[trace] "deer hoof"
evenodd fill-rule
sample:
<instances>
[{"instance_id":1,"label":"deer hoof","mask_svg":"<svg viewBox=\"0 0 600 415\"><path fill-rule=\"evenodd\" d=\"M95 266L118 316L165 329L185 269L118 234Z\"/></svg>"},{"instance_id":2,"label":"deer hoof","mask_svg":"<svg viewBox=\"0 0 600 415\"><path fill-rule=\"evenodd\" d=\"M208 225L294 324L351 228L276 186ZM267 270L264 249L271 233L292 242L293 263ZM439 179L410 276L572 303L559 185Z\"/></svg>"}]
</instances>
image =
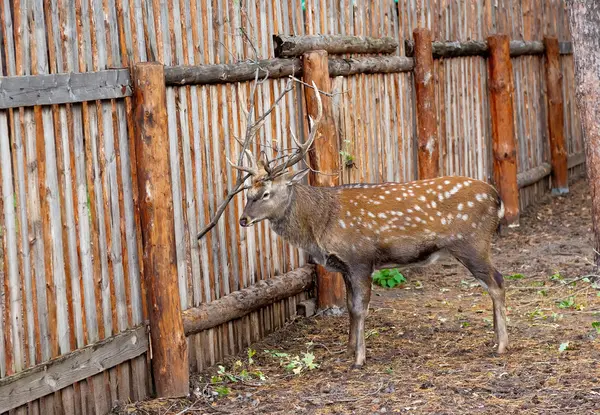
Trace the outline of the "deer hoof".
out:
<instances>
[{"instance_id":1,"label":"deer hoof","mask_svg":"<svg viewBox=\"0 0 600 415\"><path fill-rule=\"evenodd\" d=\"M360 363L362 364L354 363L353 365L352 363L351 370L361 370L363 368L364 364Z\"/></svg>"}]
</instances>

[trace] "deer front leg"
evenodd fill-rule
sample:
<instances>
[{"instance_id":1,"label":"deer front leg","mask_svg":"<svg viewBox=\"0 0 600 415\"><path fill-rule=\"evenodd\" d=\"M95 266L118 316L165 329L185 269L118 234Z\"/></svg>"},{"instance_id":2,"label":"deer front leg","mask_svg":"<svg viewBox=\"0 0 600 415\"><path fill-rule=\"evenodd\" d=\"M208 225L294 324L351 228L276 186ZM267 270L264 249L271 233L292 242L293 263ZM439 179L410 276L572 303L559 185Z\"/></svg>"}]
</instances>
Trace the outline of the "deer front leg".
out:
<instances>
[{"instance_id":1,"label":"deer front leg","mask_svg":"<svg viewBox=\"0 0 600 415\"><path fill-rule=\"evenodd\" d=\"M359 368L364 365L366 358L365 334L364 330L365 326L365 320L367 316L371 293L371 288L370 273L365 276L363 274L351 276L352 289L351 298L349 302L349 309L351 317L351 334L354 329L355 355L355 359L354 368Z\"/></svg>"},{"instance_id":2,"label":"deer front leg","mask_svg":"<svg viewBox=\"0 0 600 415\"><path fill-rule=\"evenodd\" d=\"M356 330L353 310L352 291L353 293L350 277L348 274L343 274L343 276L346 288L346 296L347 308L349 316L349 338L347 348L347 354L352 355L355 353L356 347Z\"/></svg>"}]
</instances>

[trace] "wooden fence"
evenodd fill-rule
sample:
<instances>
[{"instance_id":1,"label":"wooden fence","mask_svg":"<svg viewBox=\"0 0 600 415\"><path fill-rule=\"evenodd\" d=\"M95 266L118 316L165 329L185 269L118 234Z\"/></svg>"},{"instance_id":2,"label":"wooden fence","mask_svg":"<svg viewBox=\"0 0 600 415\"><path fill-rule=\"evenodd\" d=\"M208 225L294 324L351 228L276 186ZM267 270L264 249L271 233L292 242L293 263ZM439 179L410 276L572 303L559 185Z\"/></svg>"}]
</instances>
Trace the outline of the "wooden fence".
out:
<instances>
[{"instance_id":1,"label":"wooden fence","mask_svg":"<svg viewBox=\"0 0 600 415\"><path fill-rule=\"evenodd\" d=\"M395 38L400 46L386 59L368 55L354 61L342 61L350 56L329 57L334 120L341 150L353 155L355 166L344 168L339 181L408 181L417 177L417 115L410 42L416 27L428 28L440 45L453 49L445 40L483 42L484 50L442 58L433 46L434 102L438 119L439 174L463 174L491 181L493 173L492 132L485 40L493 33L505 33L514 42L512 67L515 140L521 210L550 188L551 159L543 35L559 37L565 140L571 174L581 172L583 143L574 101L573 68L566 14L562 1L433 2L378 0L307 0L303 10L300 0L277 2L174 0L166 2L61 0L0 2L0 181L1 185L0 222L0 312L0 413L10 409L17 413L106 413L115 402L142 399L154 391L150 374L146 270L143 263L134 112L130 68L134 63L155 60L165 64L166 106L176 281L183 315L205 318L203 306L229 301L231 293L306 265L305 255L275 237L264 224L244 231L236 225L244 200L238 197L215 229L198 244L195 238L235 179L224 158L238 150L234 137L241 132L241 107L248 104L253 69L240 78L238 61L274 58L273 34L345 34ZM185 325L191 371L210 365L283 325L296 311L297 303L311 296L310 284L299 284L287 299L273 294L268 304L236 319L208 327ZM275 111L257 141L273 151L293 146L290 129L301 136L306 128L306 110L302 90L298 85ZM301 73L297 57L270 62L271 78L259 88L254 110L261 113L285 87L287 71ZM202 65L213 81L194 80L183 65Z\"/></svg>"}]
</instances>

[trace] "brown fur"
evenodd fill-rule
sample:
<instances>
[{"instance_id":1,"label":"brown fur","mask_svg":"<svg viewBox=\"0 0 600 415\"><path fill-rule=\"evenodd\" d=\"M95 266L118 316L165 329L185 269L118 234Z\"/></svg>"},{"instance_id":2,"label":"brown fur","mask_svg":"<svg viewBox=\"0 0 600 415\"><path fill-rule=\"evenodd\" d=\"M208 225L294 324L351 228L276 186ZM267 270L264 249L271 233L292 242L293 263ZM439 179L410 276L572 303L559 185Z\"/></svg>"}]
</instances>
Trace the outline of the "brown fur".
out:
<instances>
[{"instance_id":1,"label":"brown fur","mask_svg":"<svg viewBox=\"0 0 600 415\"><path fill-rule=\"evenodd\" d=\"M268 218L273 230L285 239L308 252L316 262L331 270L343 273L347 288L348 306L351 321L349 349L355 351L355 365L361 366L365 361L364 324L371 292L370 276L375 269L409 266L416 263L425 264L433 262L443 253L448 253L464 264L489 291L494 303L494 319L499 352L503 352L508 344L506 332L504 305L504 289L501 275L491 264L489 256L492 237L500 220L501 202L495 189L486 183L465 177L446 177L407 183L360 184L326 188L320 188L298 184L292 175L270 181L259 181L249 192L249 202L240 221L246 225Z\"/></svg>"}]
</instances>

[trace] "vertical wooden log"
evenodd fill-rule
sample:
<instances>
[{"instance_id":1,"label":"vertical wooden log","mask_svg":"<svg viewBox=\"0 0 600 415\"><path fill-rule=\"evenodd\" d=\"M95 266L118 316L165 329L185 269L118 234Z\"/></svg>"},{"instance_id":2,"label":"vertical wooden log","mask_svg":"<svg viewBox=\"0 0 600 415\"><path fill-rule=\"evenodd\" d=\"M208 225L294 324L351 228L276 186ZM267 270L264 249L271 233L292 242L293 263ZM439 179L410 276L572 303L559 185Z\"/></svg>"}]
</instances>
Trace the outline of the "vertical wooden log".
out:
<instances>
[{"instance_id":1,"label":"vertical wooden log","mask_svg":"<svg viewBox=\"0 0 600 415\"><path fill-rule=\"evenodd\" d=\"M143 243L144 275L146 280L152 348L152 369L158 397L174 397L187 396L189 389L188 353L186 339L184 334L177 278L174 233L173 204L170 177L167 125L166 100L163 65L155 63L141 63L135 65L133 75L134 84L136 161L138 174L139 202Z\"/></svg>"},{"instance_id":2,"label":"vertical wooden log","mask_svg":"<svg viewBox=\"0 0 600 415\"><path fill-rule=\"evenodd\" d=\"M414 75L417 105L417 114L418 164L418 179L424 179L433 178L439 176L439 160L437 114L435 102L434 83L434 68L432 50L432 37L430 29L418 28L413 31L415 52L414 56L415 62Z\"/></svg>"},{"instance_id":3,"label":"vertical wooden log","mask_svg":"<svg viewBox=\"0 0 600 415\"><path fill-rule=\"evenodd\" d=\"M544 37L546 72L546 77L548 108L549 139L550 143L552 172L552 194L563 194L568 193L568 169L567 162L568 157L565 145L563 104L562 87L562 75L560 70L559 55L559 43L557 37Z\"/></svg>"},{"instance_id":4,"label":"vertical wooden log","mask_svg":"<svg viewBox=\"0 0 600 415\"><path fill-rule=\"evenodd\" d=\"M490 56L488 62L490 93L490 111L492 119L493 156L494 168L494 180L505 207L505 216L501 223L509 225L518 226L519 216L519 191L517 181L517 165L514 124L513 97L513 73L509 50L509 37L505 35L493 35L488 38Z\"/></svg>"},{"instance_id":5,"label":"vertical wooden log","mask_svg":"<svg viewBox=\"0 0 600 415\"><path fill-rule=\"evenodd\" d=\"M322 95L323 119L313 146L309 153L311 168L326 174L311 173L309 179L310 185L321 186L333 186L338 184L339 176L330 176L339 172L340 163L339 146L339 139L335 125L331 98ZM317 302L320 309L344 305L345 288L342 276L338 273L327 272L322 266L317 266ZM331 86L328 65L328 55L326 51L320 50L307 53L303 55L303 71L304 81L311 86L313 81L319 89L325 92L331 92ZM316 92L311 88L305 87L305 97L308 115L314 118L317 114Z\"/></svg>"},{"instance_id":6,"label":"vertical wooden log","mask_svg":"<svg viewBox=\"0 0 600 415\"><path fill-rule=\"evenodd\" d=\"M586 156L586 164L587 180L592 200L592 221L595 237L595 259L596 269L600 269L600 125L597 120L600 113L600 3L582 0L567 0L567 6L568 14L573 43L574 75L576 89L575 94L577 110L582 130Z\"/></svg>"}]
</instances>

